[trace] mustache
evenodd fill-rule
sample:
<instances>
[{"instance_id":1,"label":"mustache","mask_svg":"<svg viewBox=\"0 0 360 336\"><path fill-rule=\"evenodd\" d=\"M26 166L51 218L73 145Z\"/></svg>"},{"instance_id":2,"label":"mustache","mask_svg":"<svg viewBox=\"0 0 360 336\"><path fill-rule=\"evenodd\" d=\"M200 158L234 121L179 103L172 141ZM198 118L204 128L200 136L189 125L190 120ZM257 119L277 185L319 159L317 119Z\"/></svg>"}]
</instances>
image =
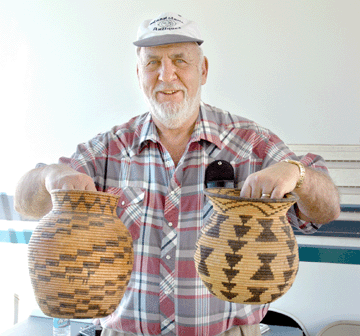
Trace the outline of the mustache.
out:
<instances>
[{"instance_id":1,"label":"mustache","mask_svg":"<svg viewBox=\"0 0 360 336\"><path fill-rule=\"evenodd\" d=\"M175 91L180 90L186 92L187 92L186 88L183 86L179 84L171 84L165 83L161 83L157 85L154 90L155 93L162 91Z\"/></svg>"}]
</instances>

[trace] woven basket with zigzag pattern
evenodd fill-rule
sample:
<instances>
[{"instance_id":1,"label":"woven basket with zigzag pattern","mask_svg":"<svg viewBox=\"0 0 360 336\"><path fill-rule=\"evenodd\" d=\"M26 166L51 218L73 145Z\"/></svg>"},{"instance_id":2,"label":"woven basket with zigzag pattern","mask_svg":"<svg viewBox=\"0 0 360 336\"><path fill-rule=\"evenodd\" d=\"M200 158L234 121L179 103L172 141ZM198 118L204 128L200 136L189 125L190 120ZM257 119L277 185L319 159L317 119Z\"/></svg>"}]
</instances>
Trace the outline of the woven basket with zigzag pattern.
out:
<instances>
[{"instance_id":1,"label":"woven basket with zigzag pattern","mask_svg":"<svg viewBox=\"0 0 360 336\"><path fill-rule=\"evenodd\" d=\"M28 256L29 272L36 299L42 311L48 316L66 318L84 318L105 317L112 313L117 307L125 291L132 272L133 259L132 240L130 234L125 226L116 215L116 208L118 201L118 197L107 193L75 190L56 190L52 192L53 209L50 213L43 217L33 233L28 248Z\"/></svg>"}]
</instances>

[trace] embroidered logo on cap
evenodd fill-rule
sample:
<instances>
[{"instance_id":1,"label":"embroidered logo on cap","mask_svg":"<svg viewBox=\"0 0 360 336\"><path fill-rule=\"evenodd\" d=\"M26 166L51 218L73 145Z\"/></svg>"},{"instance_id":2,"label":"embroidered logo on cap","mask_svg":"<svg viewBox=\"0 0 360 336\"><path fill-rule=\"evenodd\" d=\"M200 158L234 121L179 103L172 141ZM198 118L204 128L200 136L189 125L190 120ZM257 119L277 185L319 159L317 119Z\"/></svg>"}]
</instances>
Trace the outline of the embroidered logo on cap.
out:
<instances>
[{"instance_id":1,"label":"embroidered logo on cap","mask_svg":"<svg viewBox=\"0 0 360 336\"><path fill-rule=\"evenodd\" d=\"M138 47L143 47L156 46L176 43L195 42L200 45L203 43L200 32L195 22L190 21L178 14L170 12L160 14L157 18L144 21L139 27L137 35L138 40L134 42L134 45Z\"/></svg>"},{"instance_id":2,"label":"embroidered logo on cap","mask_svg":"<svg viewBox=\"0 0 360 336\"><path fill-rule=\"evenodd\" d=\"M181 29L181 27L176 27L177 25L184 24L182 23L184 22L179 19L172 17L162 17L164 18L160 18L153 21L149 24L149 28L154 31L168 30L172 30Z\"/></svg>"}]
</instances>

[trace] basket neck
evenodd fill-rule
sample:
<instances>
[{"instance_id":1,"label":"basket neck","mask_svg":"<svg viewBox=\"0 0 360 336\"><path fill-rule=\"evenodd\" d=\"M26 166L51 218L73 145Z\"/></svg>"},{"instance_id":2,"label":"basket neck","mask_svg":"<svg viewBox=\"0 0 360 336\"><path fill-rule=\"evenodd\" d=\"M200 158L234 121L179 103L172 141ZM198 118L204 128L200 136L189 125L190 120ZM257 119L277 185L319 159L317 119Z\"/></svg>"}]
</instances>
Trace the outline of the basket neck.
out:
<instances>
[{"instance_id":1,"label":"basket neck","mask_svg":"<svg viewBox=\"0 0 360 336\"><path fill-rule=\"evenodd\" d=\"M225 215L229 215L233 214L237 216L245 216L249 215L262 217L279 216L284 216L294 202L293 200L278 202L264 202L245 200L233 200L222 197L208 196L212 203L214 210Z\"/></svg>"},{"instance_id":2,"label":"basket neck","mask_svg":"<svg viewBox=\"0 0 360 336\"><path fill-rule=\"evenodd\" d=\"M51 193L52 200L53 204L53 211L71 211L100 214L115 215L119 196L101 192L92 192L76 190L56 190Z\"/></svg>"}]
</instances>

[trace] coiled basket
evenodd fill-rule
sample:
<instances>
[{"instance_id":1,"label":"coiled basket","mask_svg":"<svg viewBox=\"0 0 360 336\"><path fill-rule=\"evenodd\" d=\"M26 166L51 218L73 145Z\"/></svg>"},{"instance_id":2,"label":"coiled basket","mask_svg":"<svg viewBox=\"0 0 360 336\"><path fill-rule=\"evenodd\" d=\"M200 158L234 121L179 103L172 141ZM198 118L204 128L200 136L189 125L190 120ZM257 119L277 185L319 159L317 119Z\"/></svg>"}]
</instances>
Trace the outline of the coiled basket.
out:
<instances>
[{"instance_id":1,"label":"coiled basket","mask_svg":"<svg viewBox=\"0 0 360 336\"><path fill-rule=\"evenodd\" d=\"M117 307L125 291L132 272L133 258L132 239L127 229L117 216L116 211L118 197L107 193L75 190L56 190L51 193L53 205L52 211L42 218L32 235L28 248L28 264L30 276L36 300L44 314L54 317L65 318L86 318L103 317L112 313Z\"/></svg>"},{"instance_id":2,"label":"coiled basket","mask_svg":"<svg viewBox=\"0 0 360 336\"><path fill-rule=\"evenodd\" d=\"M205 194L209 197L213 205L214 211L208 222L203 228L196 245L196 251L194 257L196 269L202 281L211 293L220 299L232 302L247 304L263 304L273 302L287 292L294 282L298 269L299 260L297 243L290 225L287 220L286 214L291 205L297 201L298 197L293 194L288 194L282 199L252 199L240 197L240 189L218 188L210 188L205 190Z\"/></svg>"}]
</instances>

